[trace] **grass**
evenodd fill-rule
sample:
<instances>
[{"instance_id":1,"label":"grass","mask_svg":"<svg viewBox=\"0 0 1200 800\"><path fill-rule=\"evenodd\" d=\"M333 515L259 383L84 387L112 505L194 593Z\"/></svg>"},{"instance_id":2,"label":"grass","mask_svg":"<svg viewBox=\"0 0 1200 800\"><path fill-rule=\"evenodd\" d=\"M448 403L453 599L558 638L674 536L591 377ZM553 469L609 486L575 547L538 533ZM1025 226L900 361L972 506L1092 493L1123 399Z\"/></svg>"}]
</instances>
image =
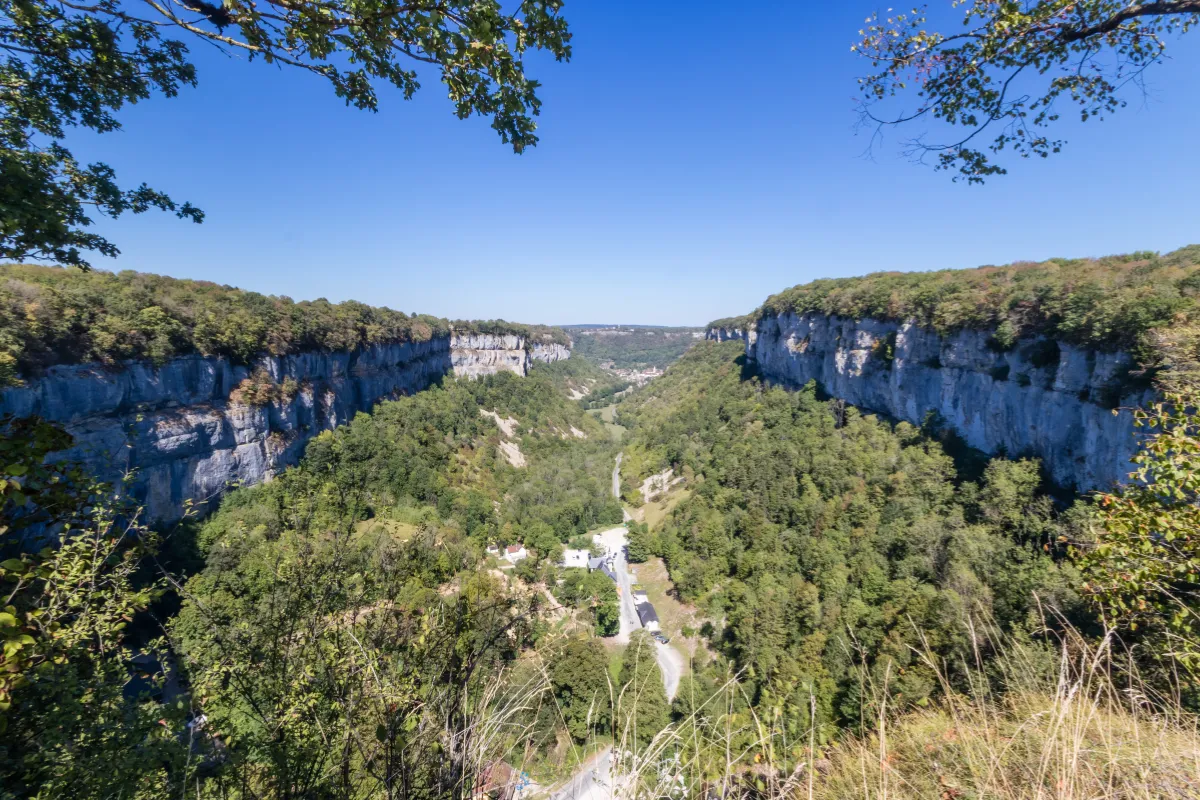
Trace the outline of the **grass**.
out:
<instances>
[{"instance_id":1,"label":"grass","mask_svg":"<svg viewBox=\"0 0 1200 800\"><path fill-rule=\"evenodd\" d=\"M772 800L1108 800L1156 800L1161 797L1200 800L1200 727L1196 716L1183 709L1175 694L1157 694L1141 680L1110 639L1089 639L1068 628L1040 644L1016 643L968 629L982 652L998 647L995 657L951 669L927 651L919 655L941 683L941 698L920 709L897 709L891 668L865 681L861 692L874 702L858 736L845 732L827 744L831 730L793 730L777 716L736 710L731 700L745 690L733 680L701 705L696 712L660 733L640 757L630 786L653 787L680 781L694 795Z\"/></svg>"},{"instance_id":2,"label":"grass","mask_svg":"<svg viewBox=\"0 0 1200 800\"><path fill-rule=\"evenodd\" d=\"M645 503L639 510L642 521L649 525L653 531L674 508L691 494L691 489L679 489L651 502Z\"/></svg>"},{"instance_id":3,"label":"grass","mask_svg":"<svg viewBox=\"0 0 1200 800\"><path fill-rule=\"evenodd\" d=\"M612 644L608 648L609 658L607 670L615 686L619 681L625 649L628 645L624 645L606 641L606 644Z\"/></svg>"},{"instance_id":4,"label":"grass","mask_svg":"<svg viewBox=\"0 0 1200 800\"><path fill-rule=\"evenodd\" d=\"M815 783L813 798L889 797L893 800L939 797L949 800L982 797L1012 800L1051 798L1058 800L1150 800L1154 798L1200 798L1200 734L1196 720L1169 698L1157 698L1136 679L1120 679L1121 659L1110 652L1111 642L1088 642L1073 634L1063 645L1056 675L1047 676L1018 649L996 661L1013 689L999 697L988 691L978 674L972 692L955 691L945 684L944 700L932 709L904 715L890 721L884 713L870 734L845 740L828 753L830 767Z\"/></svg>"},{"instance_id":5,"label":"grass","mask_svg":"<svg viewBox=\"0 0 1200 800\"><path fill-rule=\"evenodd\" d=\"M598 417L614 442L620 443L623 439L628 429L615 423L615 413L616 405L613 404L602 408L589 410L590 413Z\"/></svg>"},{"instance_id":6,"label":"grass","mask_svg":"<svg viewBox=\"0 0 1200 800\"><path fill-rule=\"evenodd\" d=\"M359 534L386 533L398 542L408 541L418 529L417 525L392 519L379 517L362 521L356 524L356 530Z\"/></svg>"}]
</instances>

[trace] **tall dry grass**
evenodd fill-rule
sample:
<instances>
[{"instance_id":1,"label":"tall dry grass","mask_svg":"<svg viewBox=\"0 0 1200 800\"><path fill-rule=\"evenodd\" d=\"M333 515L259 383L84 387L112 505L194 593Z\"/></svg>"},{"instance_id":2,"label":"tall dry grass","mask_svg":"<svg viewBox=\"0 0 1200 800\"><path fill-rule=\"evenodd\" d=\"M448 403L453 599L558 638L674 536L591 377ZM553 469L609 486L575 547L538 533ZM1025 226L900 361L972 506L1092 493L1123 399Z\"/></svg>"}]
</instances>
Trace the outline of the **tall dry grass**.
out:
<instances>
[{"instance_id":1,"label":"tall dry grass","mask_svg":"<svg viewBox=\"0 0 1200 800\"><path fill-rule=\"evenodd\" d=\"M950 686L944 667L927 658L943 678L943 698L931 708L892 717L884 713L871 733L843 740L830 749L814 771L812 798L856 798L885 800L983 798L1010 800L1149 800L1153 798L1200 798L1200 730L1195 717L1182 710L1176 696L1155 694L1140 679L1109 636L1096 643L1068 630L1060 641L1057 672L1047 681L1036 650L1014 645L991 661L991 681L980 667L970 672L967 691ZM997 674L1006 688L1002 693L993 690Z\"/></svg>"},{"instance_id":2,"label":"tall dry grass","mask_svg":"<svg viewBox=\"0 0 1200 800\"><path fill-rule=\"evenodd\" d=\"M1151 690L1111 636L1097 641L1068 628L1049 646L977 637L976 663L947 665L927 651L920 656L941 677L940 699L919 710L889 708L887 684L862 687L876 701L860 735L843 734L834 744L822 747L814 729L801 741L787 741L778 724L733 701L742 688L733 680L688 718L675 723L626 761L611 790L611 797L794 798L798 800L983 800L1148 800L1160 798L1200 798L1200 727L1195 716L1184 710L1176 694Z\"/></svg>"}]
</instances>

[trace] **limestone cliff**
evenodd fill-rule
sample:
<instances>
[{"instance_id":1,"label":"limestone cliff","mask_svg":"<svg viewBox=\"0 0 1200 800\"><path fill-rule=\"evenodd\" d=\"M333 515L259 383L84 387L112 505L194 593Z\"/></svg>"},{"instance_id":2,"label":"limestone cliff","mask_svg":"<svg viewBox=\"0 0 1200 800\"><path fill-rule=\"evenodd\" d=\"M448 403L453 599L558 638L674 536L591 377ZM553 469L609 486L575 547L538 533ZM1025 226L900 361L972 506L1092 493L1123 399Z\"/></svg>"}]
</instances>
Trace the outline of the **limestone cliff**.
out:
<instances>
[{"instance_id":1,"label":"limestone cliff","mask_svg":"<svg viewBox=\"0 0 1200 800\"><path fill-rule=\"evenodd\" d=\"M715 326L711 326L707 329L705 339L720 342L738 340L745 340L747 336L746 329L739 327Z\"/></svg>"},{"instance_id":2,"label":"limestone cliff","mask_svg":"<svg viewBox=\"0 0 1200 800\"><path fill-rule=\"evenodd\" d=\"M763 316L751 329L741 332L748 356L768 380L797 387L813 379L829 394L861 408L919 425L931 411L974 447L987 453L1039 457L1056 484L1086 490L1109 487L1125 479L1138 441L1129 411L1112 412L1113 405L1136 406L1149 398L1143 389L1132 388L1126 379L1132 362L1128 353L1087 350L1046 339L1019 341L1007 351L998 351L987 331L964 330L944 337L913 324L787 313ZM709 330L709 339L731 338L729 332Z\"/></svg>"},{"instance_id":3,"label":"limestone cliff","mask_svg":"<svg viewBox=\"0 0 1200 800\"><path fill-rule=\"evenodd\" d=\"M235 485L251 485L267 479L299 459L306 443L320 431L334 428L380 401L422 390L450 373L473 377L506 370L524 376L533 360L554 361L569 357L570 349L560 344L535 345L527 350L524 338L516 335L454 334L423 342L379 345L352 352L314 352L278 357L262 357L251 365L236 365L221 357L183 356L158 367L145 362L129 362L117 368L93 364L53 367L40 377L0 393L0 414L34 415L62 424L74 437L74 447L55 456L82 461L100 479L119 487L144 506L145 520L159 524L177 521L192 507L204 514L205 504ZM244 381L260 382L265 374L271 391L253 403L247 402Z\"/></svg>"},{"instance_id":4,"label":"limestone cliff","mask_svg":"<svg viewBox=\"0 0 1200 800\"><path fill-rule=\"evenodd\" d=\"M527 374L534 361L552 363L569 358L572 350L561 344L548 342L542 343L529 343L524 336L512 334L453 333L451 347L453 368L455 376L472 378L504 371L508 371L523 376Z\"/></svg>"}]
</instances>

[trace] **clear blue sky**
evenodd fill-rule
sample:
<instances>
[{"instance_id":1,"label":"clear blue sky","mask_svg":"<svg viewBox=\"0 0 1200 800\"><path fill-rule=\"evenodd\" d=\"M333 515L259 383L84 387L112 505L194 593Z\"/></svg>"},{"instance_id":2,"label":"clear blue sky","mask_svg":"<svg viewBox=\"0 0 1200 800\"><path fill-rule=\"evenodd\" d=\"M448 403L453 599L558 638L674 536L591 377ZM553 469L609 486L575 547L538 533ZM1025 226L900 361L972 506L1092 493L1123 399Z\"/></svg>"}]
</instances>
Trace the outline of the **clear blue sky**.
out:
<instances>
[{"instance_id":1,"label":"clear blue sky","mask_svg":"<svg viewBox=\"0 0 1200 800\"><path fill-rule=\"evenodd\" d=\"M606 322L692 324L751 310L771 293L806 280L886 269L919 270L1146 249L1167 250L1200 240L1200 95L1200 31L1173 44L1174 59L1149 74L1149 96L1107 122L1066 129L1071 142L1063 156L1016 169L983 187L966 187L900 158L895 137L871 161L861 157L867 138L854 135L855 78L867 67L848 50L874 2L814 4L573 0L566 9L574 31L575 58L566 65L535 57L529 71L544 83L539 147L518 158L482 120L457 121L436 79L410 102L385 91L379 115L348 109L318 78L223 57L196 43L201 85L173 100L155 99L125 112L123 133L69 139L80 157L106 159L128 185L142 180L202 207L209 217L200 227L157 213L101 224L124 252L115 262L97 258L97 266L201 278L295 298L352 299L457 318L492 318L551 323Z\"/></svg>"}]
</instances>

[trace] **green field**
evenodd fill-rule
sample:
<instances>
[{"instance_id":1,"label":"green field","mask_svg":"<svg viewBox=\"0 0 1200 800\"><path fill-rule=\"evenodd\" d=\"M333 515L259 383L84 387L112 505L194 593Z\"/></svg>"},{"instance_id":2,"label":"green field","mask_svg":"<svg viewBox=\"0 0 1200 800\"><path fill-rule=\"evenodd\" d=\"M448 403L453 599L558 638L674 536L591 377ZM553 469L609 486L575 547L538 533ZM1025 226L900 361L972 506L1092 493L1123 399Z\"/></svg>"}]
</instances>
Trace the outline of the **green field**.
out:
<instances>
[{"instance_id":1,"label":"green field","mask_svg":"<svg viewBox=\"0 0 1200 800\"><path fill-rule=\"evenodd\" d=\"M616 404L612 404L599 409L594 409L589 412L598 417L614 441L618 443L622 441L627 431L625 427L620 425L615 422L615 416Z\"/></svg>"}]
</instances>

